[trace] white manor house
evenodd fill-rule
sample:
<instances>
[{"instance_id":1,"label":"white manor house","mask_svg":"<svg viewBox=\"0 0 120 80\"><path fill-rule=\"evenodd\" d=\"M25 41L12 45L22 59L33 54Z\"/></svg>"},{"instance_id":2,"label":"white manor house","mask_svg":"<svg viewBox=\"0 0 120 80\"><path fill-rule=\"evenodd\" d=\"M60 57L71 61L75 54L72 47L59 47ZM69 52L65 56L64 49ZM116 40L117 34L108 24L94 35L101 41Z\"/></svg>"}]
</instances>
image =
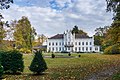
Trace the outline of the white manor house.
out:
<instances>
[{"instance_id":1,"label":"white manor house","mask_svg":"<svg viewBox=\"0 0 120 80\"><path fill-rule=\"evenodd\" d=\"M100 52L100 47L99 46L95 46L94 43L94 37L85 36L85 35L76 34L74 33L73 35L71 29L69 32L68 30L66 31L62 34L58 34L49 38L48 37L47 44L47 52L94 52L92 51L96 52Z\"/></svg>"}]
</instances>

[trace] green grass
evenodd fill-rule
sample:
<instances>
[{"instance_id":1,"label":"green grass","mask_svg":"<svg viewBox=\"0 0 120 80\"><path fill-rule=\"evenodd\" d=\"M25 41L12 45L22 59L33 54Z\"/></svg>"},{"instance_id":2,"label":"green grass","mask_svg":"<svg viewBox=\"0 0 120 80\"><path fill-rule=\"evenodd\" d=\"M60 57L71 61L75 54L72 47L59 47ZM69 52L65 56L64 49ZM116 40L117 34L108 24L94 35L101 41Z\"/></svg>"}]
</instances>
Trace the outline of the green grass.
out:
<instances>
[{"instance_id":1,"label":"green grass","mask_svg":"<svg viewBox=\"0 0 120 80\"><path fill-rule=\"evenodd\" d=\"M86 54L82 53L80 58L75 56L77 56L80 54L75 54L75 53L70 56L74 56L73 57L67 58L53 58L55 59L49 58L45 58L46 64L47 62L48 70L45 71L44 75L36 75L38 76L32 75L32 73L28 68L28 67L30 64L32 60L34 55L25 55L23 56L24 60L24 63L25 67L24 71L22 75L5 75L6 79L7 80L15 80L19 79L26 80L47 80L51 79L52 80L59 79L63 79L68 80L66 79L79 80L85 80L87 77L88 76L94 73L98 72L98 74L101 70L110 69L108 68L114 65L116 68L119 64L120 66L120 55L110 55L94 54ZM57 56L68 56L68 54L54 53ZM47 54L43 54L43 56L51 56L51 53L45 53Z\"/></svg>"},{"instance_id":2,"label":"green grass","mask_svg":"<svg viewBox=\"0 0 120 80\"><path fill-rule=\"evenodd\" d=\"M112 79L115 80L120 80L120 73L118 73L114 75Z\"/></svg>"}]
</instances>

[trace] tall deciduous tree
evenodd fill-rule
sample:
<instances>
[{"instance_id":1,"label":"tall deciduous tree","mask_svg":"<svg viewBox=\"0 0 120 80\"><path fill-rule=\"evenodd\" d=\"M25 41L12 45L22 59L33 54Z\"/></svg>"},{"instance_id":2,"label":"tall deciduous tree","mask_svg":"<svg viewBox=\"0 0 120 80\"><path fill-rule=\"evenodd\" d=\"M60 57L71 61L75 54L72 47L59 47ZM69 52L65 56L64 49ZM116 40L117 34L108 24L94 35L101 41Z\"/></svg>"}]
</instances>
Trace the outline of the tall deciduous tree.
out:
<instances>
[{"instance_id":1,"label":"tall deciduous tree","mask_svg":"<svg viewBox=\"0 0 120 80\"><path fill-rule=\"evenodd\" d=\"M17 22L14 32L13 36L14 34L14 38L16 42L17 46L23 46L21 47L26 48L32 50L32 42L34 39L34 35L36 35L35 29L32 27L31 28L31 24L27 17L23 16L22 19L21 19Z\"/></svg>"},{"instance_id":2,"label":"tall deciduous tree","mask_svg":"<svg viewBox=\"0 0 120 80\"><path fill-rule=\"evenodd\" d=\"M95 33L96 32L94 36L94 44L97 45L101 46L101 48L102 52L104 48L102 44L104 39L106 36L107 31L109 28L109 26L103 26L105 27L100 27L95 29Z\"/></svg>"},{"instance_id":3,"label":"tall deciduous tree","mask_svg":"<svg viewBox=\"0 0 120 80\"><path fill-rule=\"evenodd\" d=\"M5 25L6 24L2 21L3 17L0 13L0 49L4 48L3 47L3 40L6 36L6 32L4 27Z\"/></svg>"},{"instance_id":4,"label":"tall deciduous tree","mask_svg":"<svg viewBox=\"0 0 120 80\"><path fill-rule=\"evenodd\" d=\"M11 6L8 4L13 3L13 0L0 0L0 9L7 9Z\"/></svg>"},{"instance_id":5,"label":"tall deciduous tree","mask_svg":"<svg viewBox=\"0 0 120 80\"><path fill-rule=\"evenodd\" d=\"M107 36L104 41L104 45L106 46L106 50L108 50L108 48L111 49L111 53L118 52L116 53L120 53L120 0L106 0L107 2L107 11L113 11L114 13L114 15L113 20L114 20L109 29L107 33ZM112 49L114 49L118 50L116 51Z\"/></svg>"},{"instance_id":6,"label":"tall deciduous tree","mask_svg":"<svg viewBox=\"0 0 120 80\"><path fill-rule=\"evenodd\" d=\"M38 34L38 38L37 41L38 39L38 44L41 45L42 45L45 40L47 40L47 37L43 34L39 35Z\"/></svg>"}]
</instances>

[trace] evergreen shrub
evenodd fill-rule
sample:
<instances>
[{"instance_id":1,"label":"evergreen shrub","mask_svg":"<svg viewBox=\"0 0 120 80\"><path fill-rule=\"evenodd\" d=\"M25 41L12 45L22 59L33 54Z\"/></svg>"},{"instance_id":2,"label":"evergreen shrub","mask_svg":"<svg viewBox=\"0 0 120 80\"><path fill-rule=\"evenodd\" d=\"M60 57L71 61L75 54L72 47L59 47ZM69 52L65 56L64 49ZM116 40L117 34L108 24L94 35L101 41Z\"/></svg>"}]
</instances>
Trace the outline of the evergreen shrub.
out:
<instances>
[{"instance_id":1,"label":"evergreen shrub","mask_svg":"<svg viewBox=\"0 0 120 80\"><path fill-rule=\"evenodd\" d=\"M78 55L78 57L81 57L81 55Z\"/></svg>"},{"instance_id":2,"label":"evergreen shrub","mask_svg":"<svg viewBox=\"0 0 120 80\"><path fill-rule=\"evenodd\" d=\"M17 74L23 72L24 66L23 57L21 56L23 56L19 51L13 50L12 51L8 51L0 52L1 53L1 57L0 61L1 59L1 64L4 68L4 73Z\"/></svg>"},{"instance_id":3,"label":"evergreen shrub","mask_svg":"<svg viewBox=\"0 0 120 80\"><path fill-rule=\"evenodd\" d=\"M52 52L51 57L54 58L55 58L55 56Z\"/></svg>"},{"instance_id":4,"label":"evergreen shrub","mask_svg":"<svg viewBox=\"0 0 120 80\"><path fill-rule=\"evenodd\" d=\"M70 52L69 54L68 52L68 56L71 56Z\"/></svg>"},{"instance_id":5,"label":"evergreen shrub","mask_svg":"<svg viewBox=\"0 0 120 80\"><path fill-rule=\"evenodd\" d=\"M40 74L46 70L47 69L47 65L42 55L42 52L41 51L37 51L35 54L30 66L29 69L36 74Z\"/></svg>"}]
</instances>

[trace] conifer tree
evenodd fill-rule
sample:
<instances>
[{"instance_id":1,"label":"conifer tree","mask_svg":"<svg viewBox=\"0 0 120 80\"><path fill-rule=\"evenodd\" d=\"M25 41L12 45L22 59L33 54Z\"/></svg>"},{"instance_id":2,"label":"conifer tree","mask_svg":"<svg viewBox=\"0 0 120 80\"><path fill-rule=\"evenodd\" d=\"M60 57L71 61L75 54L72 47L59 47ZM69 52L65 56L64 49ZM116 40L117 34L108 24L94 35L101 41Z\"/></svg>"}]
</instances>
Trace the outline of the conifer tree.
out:
<instances>
[{"instance_id":1,"label":"conifer tree","mask_svg":"<svg viewBox=\"0 0 120 80\"><path fill-rule=\"evenodd\" d=\"M47 69L47 65L42 55L42 52L41 51L37 51L35 54L35 55L29 68L30 70L36 74L39 74L43 72Z\"/></svg>"}]
</instances>

